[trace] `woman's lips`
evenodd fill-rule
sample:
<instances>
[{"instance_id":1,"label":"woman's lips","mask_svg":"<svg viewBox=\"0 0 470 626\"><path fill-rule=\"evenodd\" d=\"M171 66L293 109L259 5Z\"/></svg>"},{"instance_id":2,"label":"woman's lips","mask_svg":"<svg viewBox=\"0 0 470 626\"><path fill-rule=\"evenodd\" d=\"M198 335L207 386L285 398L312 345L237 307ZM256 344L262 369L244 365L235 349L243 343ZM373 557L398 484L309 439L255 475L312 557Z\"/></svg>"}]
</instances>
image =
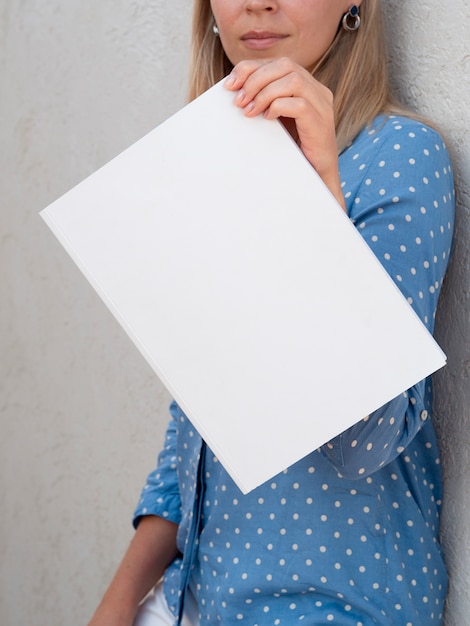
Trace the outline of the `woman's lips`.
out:
<instances>
[{"instance_id":1,"label":"woman's lips","mask_svg":"<svg viewBox=\"0 0 470 626\"><path fill-rule=\"evenodd\" d=\"M241 39L248 48L256 50L263 50L271 47L288 36L287 35L265 31L250 31L242 36Z\"/></svg>"}]
</instances>

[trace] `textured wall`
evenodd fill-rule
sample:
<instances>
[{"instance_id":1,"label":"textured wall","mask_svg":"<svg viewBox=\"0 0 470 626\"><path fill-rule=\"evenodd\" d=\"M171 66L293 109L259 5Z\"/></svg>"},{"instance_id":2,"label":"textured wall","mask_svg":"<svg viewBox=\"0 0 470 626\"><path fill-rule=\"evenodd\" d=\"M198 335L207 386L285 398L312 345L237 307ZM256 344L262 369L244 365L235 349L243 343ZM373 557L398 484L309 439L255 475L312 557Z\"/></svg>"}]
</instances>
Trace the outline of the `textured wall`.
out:
<instances>
[{"instance_id":1,"label":"textured wall","mask_svg":"<svg viewBox=\"0 0 470 626\"><path fill-rule=\"evenodd\" d=\"M7 626L26 624L54 626L86 623L131 534L129 517L143 478L153 463L166 424L168 395L37 215L38 211L180 107L184 100L190 4L187 0L79 0L3 0L0 6L0 180L1 218L0 274L3 298L0 310L0 421L0 489L3 497L0 527L0 624ZM468 624L470 601L467 581L470 575L470 478L467 427L469 420L469 252L470 113L468 108L470 58L467 49L470 8L468 1L386 0L395 81L407 102L435 119L446 133L454 153L459 194L458 236L438 320L438 334L449 356L449 365L438 377L437 416L443 446L447 493L443 536L452 577L447 626Z\"/></svg>"},{"instance_id":2,"label":"textured wall","mask_svg":"<svg viewBox=\"0 0 470 626\"><path fill-rule=\"evenodd\" d=\"M2 496L0 527L0 625L83 626L89 618L131 535L130 517L143 479L154 464L167 420L168 397L156 378L37 215L38 211L174 112L185 102L189 8L188 0L1 0L0 5L0 160L1 244L0 272L2 289L0 355L1 434L0 439L0 489Z\"/></svg>"}]
</instances>

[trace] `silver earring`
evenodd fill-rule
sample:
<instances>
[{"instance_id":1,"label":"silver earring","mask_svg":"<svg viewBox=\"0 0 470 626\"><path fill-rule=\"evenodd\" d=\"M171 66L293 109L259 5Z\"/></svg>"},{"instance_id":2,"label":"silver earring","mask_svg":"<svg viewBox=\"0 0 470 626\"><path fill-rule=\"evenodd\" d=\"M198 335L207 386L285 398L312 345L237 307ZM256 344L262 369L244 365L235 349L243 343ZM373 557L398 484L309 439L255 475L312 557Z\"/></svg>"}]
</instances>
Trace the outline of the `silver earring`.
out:
<instances>
[{"instance_id":1,"label":"silver earring","mask_svg":"<svg viewBox=\"0 0 470 626\"><path fill-rule=\"evenodd\" d=\"M344 14L342 21L342 25L345 30L351 32L355 31L359 28L361 21L359 14L359 9L357 5L352 5L348 11L348 12Z\"/></svg>"},{"instance_id":2,"label":"silver earring","mask_svg":"<svg viewBox=\"0 0 470 626\"><path fill-rule=\"evenodd\" d=\"M218 37L219 35L219 30L216 23L214 22L212 29L215 36Z\"/></svg>"}]
</instances>

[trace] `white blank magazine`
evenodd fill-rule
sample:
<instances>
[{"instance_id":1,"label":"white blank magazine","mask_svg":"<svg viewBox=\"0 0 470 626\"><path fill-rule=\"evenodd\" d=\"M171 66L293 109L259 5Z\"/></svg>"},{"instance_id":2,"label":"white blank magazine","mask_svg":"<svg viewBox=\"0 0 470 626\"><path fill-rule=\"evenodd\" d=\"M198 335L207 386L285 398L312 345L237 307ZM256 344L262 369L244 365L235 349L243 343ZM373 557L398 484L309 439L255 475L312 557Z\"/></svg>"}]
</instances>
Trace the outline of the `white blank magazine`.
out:
<instances>
[{"instance_id":1,"label":"white blank magazine","mask_svg":"<svg viewBox=\"0 0 470 626\"><path fill-rule=\"evenodd\" d=\"M279 122L246 118L232 103L233 96L219 83L40 213L243 492L249 492L445 364L444 355L335 200Z\"/></svg>"}]
</instances>

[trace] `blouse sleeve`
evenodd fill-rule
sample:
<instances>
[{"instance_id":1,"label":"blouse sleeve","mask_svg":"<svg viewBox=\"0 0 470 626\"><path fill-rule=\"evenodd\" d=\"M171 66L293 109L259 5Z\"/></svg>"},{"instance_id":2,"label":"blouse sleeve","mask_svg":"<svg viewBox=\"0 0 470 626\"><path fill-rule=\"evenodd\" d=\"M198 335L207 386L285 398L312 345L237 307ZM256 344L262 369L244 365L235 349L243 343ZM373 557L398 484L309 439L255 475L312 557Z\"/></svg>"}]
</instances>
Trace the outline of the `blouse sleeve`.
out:
<instances>
[{"instance_id":1,"label":"blouse sleeve","mask_svg":"<svg viewBox=\"0 0 470 626\"><path fill-rule=\"evenodd\" d=\"M166 433L164 446L158 457L157 468L148 475L146 483L142 490L140 499L134 512L133 524L136 528L142 516L151 515L159 516L178 524L181 520L181 502L178 483L176 445L178 407L174 401L170 406L171 419Z\"/></svg>"},{"instance_id":2,"label":"blouse sleeve","mask_svg":"<svg viewBox=\"0 0 470 626\"><path fill-rule=\"evenodd\" d=\"M350 217L364 238L428 329L432 332L438 297L450 254L453 225L454 197L452 168L448 153L440 136L433 130L415 121L396 118L393 122L369 132L369 140L362 148L352 145L345 157L347 161L346 174L348 180L343 181L346 199L350 207ZM405 449L428 417L431 407L430 381L423 380L323 446L322 451L343 477L355 479L367 476L390 462Z\"/></svg>"}]
</instances>

